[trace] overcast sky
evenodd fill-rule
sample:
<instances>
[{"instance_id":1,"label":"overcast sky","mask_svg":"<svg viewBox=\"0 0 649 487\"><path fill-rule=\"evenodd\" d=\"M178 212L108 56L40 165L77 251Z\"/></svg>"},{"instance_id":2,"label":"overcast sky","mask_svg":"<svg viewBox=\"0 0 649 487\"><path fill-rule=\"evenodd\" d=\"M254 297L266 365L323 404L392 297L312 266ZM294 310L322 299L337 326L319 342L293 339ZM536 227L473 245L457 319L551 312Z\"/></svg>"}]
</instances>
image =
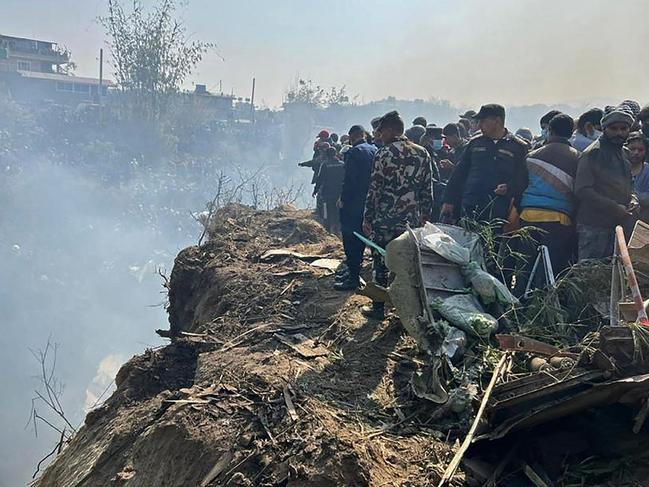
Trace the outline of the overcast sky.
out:
<instances>
[{"instance_id":1,"label":"overcast sky","mask_svg":"<svg viewBox=\"0 0 649 487\"><path fill-rule=\"evenodd\" d=\"M346 85L349 93L366 102L391 95L403 98L444 98L458 104L472 105L495 100L509 105L596 100L602 98L633 98L643 102L649 101L649 64L646 57L649 40L649 0L406 0L401 2L382 0L331 0L325 1L291 0L192 0L180 9L193 38L217 43L223 60L213 54L207 57L190 79L217 90L221 79L225 90L249 97L252 76L257 78L257 100L271 106L280 105L283 94L297 76L312 79L325 87ZM77 75L96 75L98 51L106 39L95 19L104 12L106 0L3 0L0 33L56 41L69 47L78 66Z\"/></svg>"}]
</instances>

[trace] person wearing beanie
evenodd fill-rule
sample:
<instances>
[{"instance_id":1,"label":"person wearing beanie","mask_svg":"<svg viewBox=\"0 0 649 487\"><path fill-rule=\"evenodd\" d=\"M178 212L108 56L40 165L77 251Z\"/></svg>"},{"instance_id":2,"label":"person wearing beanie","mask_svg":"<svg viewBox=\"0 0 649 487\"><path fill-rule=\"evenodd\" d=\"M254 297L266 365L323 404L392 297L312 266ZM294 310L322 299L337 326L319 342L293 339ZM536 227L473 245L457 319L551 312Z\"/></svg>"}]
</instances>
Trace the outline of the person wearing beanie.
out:
<instances>
[{"instance_id":1,"label":"person wearing beanie","mask_svg":"<svg viewBox=\"0 0 649 487\"><path fill-rule=\"evenodd\" d=\"M527 187L523 193L519 207L521 228L527 228L534 241L520 239L520 253L527 256L526 263L521 273L521 279L517 278L516 295L521 296L524 291L537 254L537 245L544 245L548 248L553 270L556 275L568 267L572 258L576 245L576 235L574 225L575 207L575 199L573 191L579 158L579 152L570 145L569 140L573 133L574 121L569 115L559 114L552 118L548 127L548 139L544 145L528 154L526 161L529 175Z\"/></svg>"},{"instance_id":2,"label":"person wearing beanie","mask_svg":"<svg viewBox=\"0 0 649 487\"><path fill-rule=\"evenodd\" d=\"M633 185L630 164L624 146L634 121L632 113L625 107L619 106L606 111L601 121L603 135L583 152L580 158L575 183L575 191L579 204L577 216L577 230L579 241L578 260L607 258L611 256L614 248L615 228L618 224L623 226L631 220L638 207L637 201L633 196Z\"/></svg>"},{"instance_id":3,"label":"person wearing beanie","mask_svg":"<svg viewBox=\"0 0 649 487\"><path fill-rule=\"evenodd\" d=\"M363 230L377 245L383 248L405 231L407 227L419 227L431 219L433 207L433 194L431 162L430 156L424 148L409 141L404 135L404 123L398 112L392 111L382 117L377 129L382 139L384 145L375 155L364 211ZM377 283L385 288L388 284L388 271L381 255L375 252L373 261L374 275ZM384 302L373 301L372 307L364 307L361 311L367 318L384 319Z\"/></svg>"},{"instance_id":4,"label":"person wearing beanie","mask_svg":"<svg viewBox=\"0 0 649 487\"><path fill-rule=\"evenodd\" d=\"M415 126L420 126L425 128L427 125L427 120L425 117L421 116L419 116L414 119L412 123Z\"/></svg>"},{"instance_id":5,"label":"person wearing beanie","mask_svg":"<svg viewBox=\"0 0 649 487\"><path fill-rule=\"evenodd\" d=\"M405 131L405 135L409 140L418 145L420 145L420 141L422 137L426 132L425 127L417 124L415 124Z\"/></svg>"},{"instance_id":6,"label":"person wearing beanie","mask_svg":"<svg viewBox=\"0 0 649 487\"><path fill-rule=\"evenodd\" d=\"M532 133L531 129L530 129L526 127L520 127L515 133L515 135L521 138L526 141L531 145L534 139L533 133Z\"/></svg>"}]
</instances>

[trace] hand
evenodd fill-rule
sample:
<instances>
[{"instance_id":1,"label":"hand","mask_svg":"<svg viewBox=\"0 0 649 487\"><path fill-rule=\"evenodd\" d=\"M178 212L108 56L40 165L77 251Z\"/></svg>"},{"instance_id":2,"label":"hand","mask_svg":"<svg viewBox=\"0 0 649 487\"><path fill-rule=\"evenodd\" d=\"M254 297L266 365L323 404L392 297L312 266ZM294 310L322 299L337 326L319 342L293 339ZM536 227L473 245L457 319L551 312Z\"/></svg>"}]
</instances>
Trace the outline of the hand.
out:
<instances>
[{"instance_id":1,"label":"hand","mask_svg":"<svg viewBox=\"0 0 649 487\"><path fill-rule=\"evenodd\" d=\"M640 206L638 201L634 199L632 199L628 206L626 208L627 213L632 214L639 210Z\"/></svg>"},{"instance_id":2,"label":"hand","mask_svg":"<svg viewBox=\"0 0 649 487\"><path fill-rule=\"evenodd\" d=\"M446 169L450 168L454 166L453 162L448 159L444 159L439 162L441 167L445 169Z\"/></svg>"},{"instance_id":3,"label":"hand","mask_svg":"<svg viewBox=\"0 0 649 487\"><path fill-rule=\"evenodd\" d=\"M440 213L443 215L447 215L452 216L454 212L454 205L449 203L444 203L441 208L441 209Z\"/></svg>"},{"instance_id":4,"label":"hand","mask_svg":"<svg viewBox=\"0 0 649 487\"><path fill-rule=\"evenodd\" d=\"M312 193L312 197L315 198L317 194L317 191L315 191Z\"/></svg>"},{"instance_id":5,"label":"hand","mask_svg":"<svg viewBox=\"0 0 649 487\"><path fill-rule=\"evenodd\" d=\"M370 222L366 221L364 221L362 225L362 229L364 234L367 236L368 236L371 234L372 230L372 226Z\"/></svg>"},{"instance_id":6,"label":"hand","mask_svg":"<svg viewBox=\"0 0 649 487\"><path fill-rule=\"evenodd\" d=\"M501 183L503 184L499 184L494 191L495 194L501 196L502 196L506 195L508 188L506 183Z\"/></svg>"},{"instance_id":7,"label":"hand","mask_svg":"<svg viewBox=\"0 0 649 487\"><path fill-rule=\"evenodd\" d=\"M336 205L338 209L342 209L344 206L342 199L339 198L337 201Z\"/></svg>"},{"instance_id":8,"label":"hand","mask_svg":"<svg viewBox=\"0 0 649 487\"><path fill-rule=\"evenodd\" d=\"M617 210L617 218L621 220L626 218L630 213L627 208L627 206L621 204L617 204L616 206Z\"/></svg>"}]
</instances>

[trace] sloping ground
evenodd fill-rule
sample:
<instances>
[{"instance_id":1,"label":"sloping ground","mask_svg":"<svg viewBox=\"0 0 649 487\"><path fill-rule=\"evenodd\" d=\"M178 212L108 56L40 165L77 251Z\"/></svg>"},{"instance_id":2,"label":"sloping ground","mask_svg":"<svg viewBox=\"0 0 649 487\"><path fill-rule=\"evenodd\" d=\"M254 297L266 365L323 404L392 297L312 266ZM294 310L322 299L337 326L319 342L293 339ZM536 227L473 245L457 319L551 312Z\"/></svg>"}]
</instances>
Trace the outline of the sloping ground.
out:
<instances>
[{"instance_id":1,"label":"sloping ground","mask_svg":"<svg viewBox=\"0 0 649 487\"><path fill-rule=\"evenodd\" d=\"M269 212L255 212L244 207L227 207L215 217L206 245L185 249L177 257L169 288L171 345L133 358L118 372L116 391L102 407L88 414L85 425L42 476L39 486L234 486L268 485L307 486L434 486L452 452L443 440L458 426L451 423L442 433L432 419L430 406L413 398L408 384L418 361L413 340L406 336L395 316L381 323L364 319L358 309L368 298L332 291L332 272L309 264L316 257L341 258L339 240L329 235L303 211L287 208ZM300 256L261 256L269 250L285 248L298 252Z\"/></svg>"}]
</instances>

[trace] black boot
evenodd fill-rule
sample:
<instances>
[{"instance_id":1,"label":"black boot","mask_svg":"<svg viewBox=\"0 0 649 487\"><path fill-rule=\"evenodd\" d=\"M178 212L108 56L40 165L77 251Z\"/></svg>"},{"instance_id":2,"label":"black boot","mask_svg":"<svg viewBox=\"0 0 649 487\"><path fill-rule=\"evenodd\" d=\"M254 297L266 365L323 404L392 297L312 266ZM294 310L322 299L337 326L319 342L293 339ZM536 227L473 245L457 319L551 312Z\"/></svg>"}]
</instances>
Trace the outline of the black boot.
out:
<instances>
[{"instance_id":1,"label":"black boot","mask_svg":"<svg viewBox=\"0 0 649 487\"><path fill-rule=\"evenodd\" d=\"M343 282L347 280L351 277L351 275L349 271L345 271L347 272L340 273L335 275L334 279L336 283Z\"/></svg>"},{"instance_id":2,"label":"black boot","mask_svg":"<svg viewBox=\"0 0 649 487\"><path fill-rule=\"evenodd\" d=\"M383 320L385 317L384 307L384 303L377 302L373 302L372 306L363 306L361 309L361 313L366 317L370 319Z\"/></svg>"},{"instance_id":3,"label":"black boot","mask_svg":"<svg viewBox=\"0 0 649 487\"><path fill-rule=\"evenodd\" d=\"M360 285L360 281L358 277L355 278L349 274L346 279L339 281L335 282L333 289L340 291L346 291L357 290Z\"/></svg>"}]
</instances>

